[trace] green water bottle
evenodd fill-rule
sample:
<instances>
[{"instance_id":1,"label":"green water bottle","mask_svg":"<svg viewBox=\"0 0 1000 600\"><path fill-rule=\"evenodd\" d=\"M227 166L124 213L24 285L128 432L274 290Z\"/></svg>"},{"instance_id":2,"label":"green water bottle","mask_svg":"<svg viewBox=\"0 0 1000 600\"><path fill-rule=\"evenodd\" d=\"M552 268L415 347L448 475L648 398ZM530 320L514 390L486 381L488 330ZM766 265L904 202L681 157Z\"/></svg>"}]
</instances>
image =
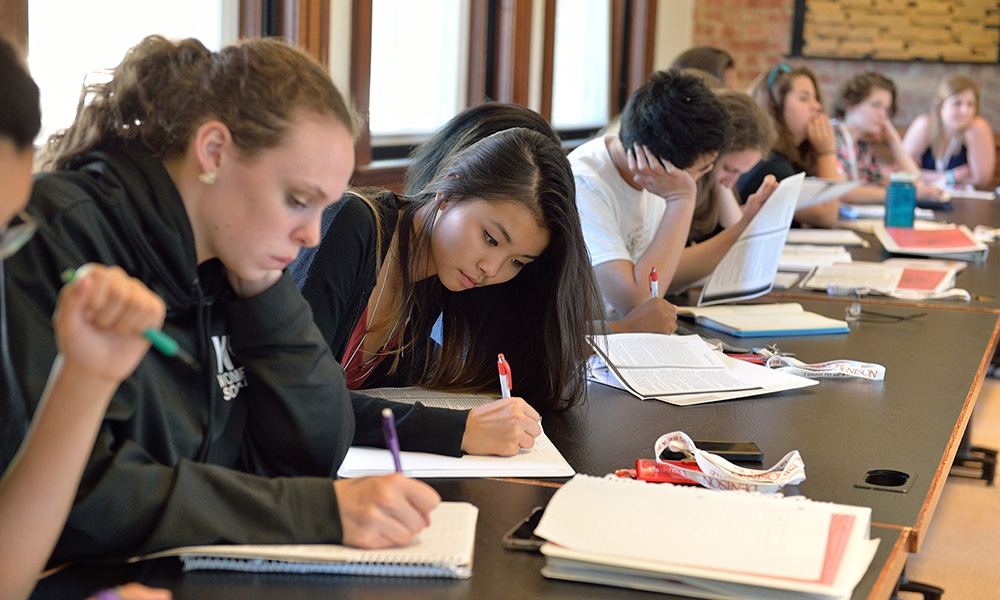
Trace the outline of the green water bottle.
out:
<instances>
[{"instance_id":1,"label":"green water bottle","mask_svg":"<svg viewBox=\"0 0 1000 600\"><path fill-rule=\"evenodd\" d=\"M912 173L904 171L890 173L890 183L886 189L885 212L885 227L913 228L916 197L914 182L915 178Z\"/></svg>"}]
</instances>

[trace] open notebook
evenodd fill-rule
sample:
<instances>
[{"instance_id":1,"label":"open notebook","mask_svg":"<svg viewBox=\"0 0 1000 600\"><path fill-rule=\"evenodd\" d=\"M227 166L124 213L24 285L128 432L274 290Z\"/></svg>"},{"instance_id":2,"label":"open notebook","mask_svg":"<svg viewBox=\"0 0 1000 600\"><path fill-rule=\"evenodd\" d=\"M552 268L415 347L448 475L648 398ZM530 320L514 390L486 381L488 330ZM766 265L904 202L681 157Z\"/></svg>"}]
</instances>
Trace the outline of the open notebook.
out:
<instances>
[{"instance_id":1,"label":"open notebook","mask_svg":"<svg viewBox=\"0 0 1000 600\"><path fill-rule=\"evenodd\" d=\"M266 573L307 573L415 577L467 578L471 576L476 524L479 509L470 504L458 502L442 502L430 515L431 524L419 534L414 542L406 547L371 550L366 550L330 544L286 545L214 545L181 547L131 559L130 562L173 556L179 556L184 564L184 570L221 570Z\"/></svg>"},{"instance_id":2,"label":"open notebook","mask_svg":"<svg viewBox=\"0 0 1000 600\"><path fill-rule=\"evenodd\" d=\"M506 457L494 456L467 455L456 457L428 453L403 451L400 456L404 474L411 477L424 478L493 477L571 477L575 472L544 432L536 438L534 447ZM405 388L380 388L357 391L366 395L407 403L419 402L430 407L468 410L495 400L490 396L458 394L409 387ZM386 449L351 446L338 472L338 476L348 478L387 474L394 471L394 464L390 452Z\"/></svg>"}]
</instances>

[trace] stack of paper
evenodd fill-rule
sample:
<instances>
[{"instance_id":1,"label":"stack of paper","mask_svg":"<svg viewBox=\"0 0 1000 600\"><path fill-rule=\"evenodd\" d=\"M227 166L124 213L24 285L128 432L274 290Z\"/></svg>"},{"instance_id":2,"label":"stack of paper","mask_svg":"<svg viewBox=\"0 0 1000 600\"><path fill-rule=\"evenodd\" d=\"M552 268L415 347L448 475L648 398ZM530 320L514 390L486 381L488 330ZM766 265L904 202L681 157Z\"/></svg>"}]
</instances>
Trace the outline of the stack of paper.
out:
<instances>
[{"instance_id":1,"label":"stack of paper","mask_svg":"<svg viewBox=\"0 0 1000 600\"><path fill-rule=\"evenodd\" d=\"M958 268L943 261L935 261L916 259L899 262L889 259L881 263L861 262L823 267L818 267L802 282L801 288L827 291L831 285L843 290L866 289L870 291L885 294L901 291L913 291L931 293L941 293L954 287Z\"/></svg>"},{"instance_id":2,"label":"stack of paper","mask_svg":"<svg viewBox=\"0 0 1000 600\"><path fill-rule=\"evenodd\" d=\"M879 543L869 539L871 508L737 492L726 492L621 479L601 479L578 475L554 494L535 533L549 541L541 548L548 561L542 572L547 577L625 587L713 599L847 599L869 566Z\"/></svg>"},{"instance_id":3,"label":"stack of paper","mask_svg":"<svg viewBox=\"0 0 1000 600\"><path fill-rule=\"evenodd\" d=\"M852 263L852 256L844 246L795 244L785 244L780 257L779 270L784 271L808 271L815 267L832 265L836 263Z\"/></svg>"},{"instance_id":4,"label":"stack of paper","mask_svg":"<svg viewBox=\"0 0 1000 600\"><path fill-rule=\"evenodd\" d=\"M626 391L643 400L653 399L682 406L740 398L816 385L817 381L777 371L729 357L720 352L712 351L700 337L657 334L620 333L594 337L590 340L598 355L592 362L589 376L591 380Z\"/></svg>"},{"instance_id":5,"label":"stack of paper","mask_svg":"<svg viewBox=\"0 0 1000 600\"><path fill-rule=\"evenodd\" d=\"M804 229L794 228L789 230L785 244L831 245L836 246L856 246L867 247L868 243L855 232L847 229L826 229L818 228Z\"/></svg>"},{"instance_id":6,"label":"stack of paper","mask_svg":"<svg viewBox=\"0 0 1000 600\"><path fill-rule=\"evenodd\" d=\"M575 472L544 432L535 439L535 445L530 449L522 449L518 454L506 457L474 455L468 454L458 457L418 452L402 451L400 455L403 472L409 477L442 478L494 477L571 477ZM463 410L469 410L495 400L490 396L457 394L410 387L406 388L383 388L364 390L359 393L400 402L413 403L418 401L427 406ZM339 477L353 478L392 473L395 469L391 453L385 449L351 446L338 472Z\"/></svg>"}]
</instances>

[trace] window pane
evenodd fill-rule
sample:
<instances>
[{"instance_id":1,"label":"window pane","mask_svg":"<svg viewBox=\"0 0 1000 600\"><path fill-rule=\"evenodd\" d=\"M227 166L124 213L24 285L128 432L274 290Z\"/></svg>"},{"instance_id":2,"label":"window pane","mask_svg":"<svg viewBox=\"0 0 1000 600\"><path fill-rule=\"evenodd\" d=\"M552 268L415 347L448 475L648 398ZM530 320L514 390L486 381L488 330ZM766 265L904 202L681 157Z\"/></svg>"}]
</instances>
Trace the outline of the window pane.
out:
<instances>
[{"instance_id":1,"label":"window pane","mask_svg":"<svg viewBox=\"0 0 1000 600\"><path fill-rule=\"evenodd\" d=\"M608 120L608 101L610 46L610 23L611 9L609 0L557 0L556 13L553 76L552 113L551 123L558 129L572 129L604 126Z\"/></svg>"},{"instance_id":2,"label":"window pane","mask_svg":"<svg viewBox=\"0 0 1000 600\"><path fill-rule=\"evenodd\" d=\"M39 141L72 123L84 81L100 81L101 74L119 64L126 51L148 34L158 33L172 39L194 37L215 51L223 44L235 40L238 34L238 0L171 0L165 3L146 0L29 0L29 62L33 77L40 87L43 122Z\"/></svg>"},{"instance_id":3,"label":"window pane","mask_svg":"<svg viewBox=\"0 0 1000 600\"><path fill-rule=\"evenodd\" d=\"M435 130L465 106L460 97L460 90L464 90L464 64L467 44L463 42L463 28L466 0L373 0L369 126L373 137L383 136L383 140L373 139L373 143L395 143L399 140L385 140L384 136L416 136L425 135Z\"/></svg>"}]
</instances>

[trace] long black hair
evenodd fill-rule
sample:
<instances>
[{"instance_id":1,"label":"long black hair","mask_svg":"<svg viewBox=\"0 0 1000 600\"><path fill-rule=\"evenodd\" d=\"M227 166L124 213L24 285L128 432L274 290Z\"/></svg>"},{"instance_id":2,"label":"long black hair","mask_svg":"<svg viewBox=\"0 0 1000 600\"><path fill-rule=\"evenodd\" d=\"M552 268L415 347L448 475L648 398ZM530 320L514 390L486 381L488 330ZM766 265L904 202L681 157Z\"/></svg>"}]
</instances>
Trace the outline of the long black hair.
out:
<instances>
[{"instance_id":1,"label":"long black hair","mask_svg":"<svg viewBox=\"0 0 1000 600\"><path fill-rule=\"evenodd\" d=\"M584 398L586 387L586 360L591 352L585 336L593 331L593 306L598 306L596 285L582 234L575 201L575 185L569 162L559 146L548 136L526 128L512 128L497 132L451 154L433 179L412 197L413 203L403 211L399 228L400 263L409 266L403 272L402 290L412 290L401 309L410 320L407 328L414 332L426 331L440 313L443 319L443 341L438 353L429 339L410 339L406 344L427 345L420 383L436 389L496 392L496 354L503 352L514 370L514 392L540 410L565 409ZM435 216L442 201L461 202L472 198L496 204L515 201L527 206L550 235L550 242L539 258L524 266L518 275L504 283L454 293L446 289L435 276L417 282L412 271L427 260ZM418 211L423 218L419 227L415 226Z\"/></svg>"}]
</instances>

